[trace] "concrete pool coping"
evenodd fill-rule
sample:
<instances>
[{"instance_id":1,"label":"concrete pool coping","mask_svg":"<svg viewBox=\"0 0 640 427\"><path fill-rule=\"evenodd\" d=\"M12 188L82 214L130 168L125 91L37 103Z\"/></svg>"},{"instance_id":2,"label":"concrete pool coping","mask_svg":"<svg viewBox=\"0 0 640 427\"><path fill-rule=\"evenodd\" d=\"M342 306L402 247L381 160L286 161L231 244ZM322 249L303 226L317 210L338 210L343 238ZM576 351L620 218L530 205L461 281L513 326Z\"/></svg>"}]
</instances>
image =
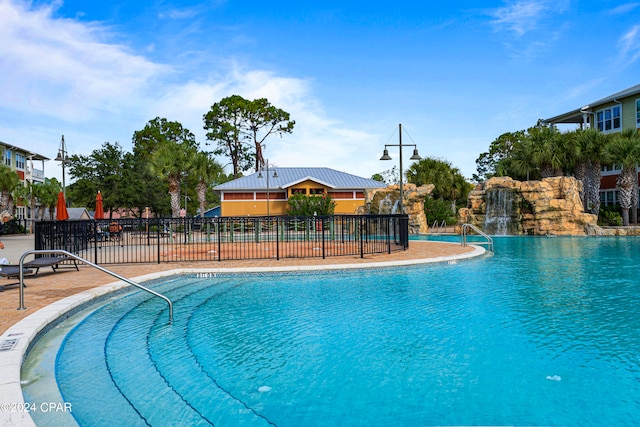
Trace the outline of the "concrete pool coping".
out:
<instances>
[{"instance_id":1,"label":"concrete pool coping","mask_svg":"<svg viewBox=\"0 0 640 427\"><path fill-rule=\"evenodd\" d=\"M21 384L21 370L24 358L33 341L52 323L78 308L87 305L93 300L130 286L121 280L98 286L94 286L52 302L9 327L0 337L0 422L2 426L36 426L28 412L24 410L24 402ZM486 254L485 248L472 245L463 248L459 243L426 241L432 246L436 245L445 251L433 251L432 256L412 257L383 261L384 256L375 257L381 261L361 260L354 262L345 262L349 259L328 259L321 263L304 260L298 265L261 266L219 267L201 267L203 263L174 268L170 265L162 265L168 269L137 276L130 279L139 283L178 274L227 273L267 273L300 272L371 268L399 267L424 264L445 263L477 257ZM0 296L4 297L17 293L4 291ZM418 242L413 242L409 245L421 246ZM95 272L88 270L85 275ZM117 273L125 277L131 277L121 273ZM76 273L70 270L69 276ZM47 404L50 402L41 402L38 404ZM49 277L60 274L52 273ZM161 267L153 265L156 270ZM25 294L30 291L27 287Z\"/></svg>"}]
</instances>

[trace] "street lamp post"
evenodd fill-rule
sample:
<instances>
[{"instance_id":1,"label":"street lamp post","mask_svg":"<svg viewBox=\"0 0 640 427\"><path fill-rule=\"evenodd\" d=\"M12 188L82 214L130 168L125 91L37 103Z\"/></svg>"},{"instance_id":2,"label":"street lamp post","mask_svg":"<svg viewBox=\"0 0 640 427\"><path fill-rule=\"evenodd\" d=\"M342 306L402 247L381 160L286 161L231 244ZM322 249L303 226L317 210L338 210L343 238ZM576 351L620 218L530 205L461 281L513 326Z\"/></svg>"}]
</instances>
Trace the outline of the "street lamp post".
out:
<instances>
[{"instance_id":1,"label":"street lamp post","mask_svg":"<svg viewBox=\"0 0 640 427\"><path fill-rule=\"evenodd\" d=\"M62 135L60 148L59 148L57 156L54 161L60 161L62 166L62 175L63 195L66 203L66 194L65 171L65 165L67 161L67 153L65 144L64 135Z\"/></svg>"},{"instance_id":2,"label":"street lamp post","mask_svg":"<svg viewBox=\"0 0 640 427\"><path fill-rule=\"evenodd\" d=\"M399 191L400 189L399 208L400 214L404 214L403 195L403 167L402 150L403 146L415 147L414 148L413 154L410 159L413 160L421 160L421 157L419 156L416 144L407 144L403 145L402 140L402 124L399 124L399 144L385 144L385 148L383 152L383 156L379 160L393 160L389 155L387 147L391 146L395 146L399 147Z\"/></svg>"},{"instance_id":3,"label":"street lamp post","mask_svg":"<svg viewBox=\"0 0 640 427\"><path fill-rule=\"evenodd\" d=\"M266 161L266 178L267 200L267 216L270 217L270 185L269 181L270 177L269 170L269 162L267 158ZM261 169L258 174L257 178L262 179L263 177L262 173L262 169ZM278 178L277 171L274 171L272 177L273 179Z\"/></svg>"}]
</instances>

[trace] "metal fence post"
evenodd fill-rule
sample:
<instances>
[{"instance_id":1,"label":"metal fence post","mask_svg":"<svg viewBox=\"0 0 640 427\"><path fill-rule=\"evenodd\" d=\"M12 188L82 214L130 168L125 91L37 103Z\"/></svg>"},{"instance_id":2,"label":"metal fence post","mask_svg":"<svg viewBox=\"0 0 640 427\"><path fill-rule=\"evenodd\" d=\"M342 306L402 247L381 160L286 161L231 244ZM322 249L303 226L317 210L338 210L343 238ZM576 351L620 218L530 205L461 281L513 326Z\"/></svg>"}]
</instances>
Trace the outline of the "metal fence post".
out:
<instances>
[{"instance_id":1,"label":"metal fence post","mask_svg":"<svg viewBox=\"0 0 640 427\"><path fill-rule=\"evenodd\" d=\"M360 218L358 222L358 226L360 237L359 235L360 241L360 254L361 258L364 258L364 238L362 229L364 225L363 222L363 218Z\"/></svg>"}]
</instances>

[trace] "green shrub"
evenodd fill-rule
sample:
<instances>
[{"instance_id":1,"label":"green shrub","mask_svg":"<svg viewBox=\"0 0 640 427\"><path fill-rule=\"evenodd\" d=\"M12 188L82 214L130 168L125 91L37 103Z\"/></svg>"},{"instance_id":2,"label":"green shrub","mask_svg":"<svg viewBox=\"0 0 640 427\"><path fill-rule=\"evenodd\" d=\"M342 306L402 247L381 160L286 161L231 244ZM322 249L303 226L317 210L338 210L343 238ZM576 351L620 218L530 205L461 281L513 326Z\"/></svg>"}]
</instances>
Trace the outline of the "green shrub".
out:
<instances>
[{"instance_id":1,"label":"green shrub","mask_svg":"<svg viewBox=\"0 0 640 427\"><path fill-rule=\"evenodd\" d=\"M451 203L452 202L440 199L435 199L431 197L427 197L425 200L425 214L427 218L427 223L430 227L436 220L440 224L444 220L447 225L455 224L456 219L451 209Z\"/></svg>"},{"instance_id":2,"label":"green shrub","mask_svg":"<svg viewBox=\"0 0 640 427\"><path fill-rule=\"evenodd\" d=\"M312 216L316 215L320 216L333 215L335 210L336 202L327 194L315 196L308 196L300 194L294 194L289 199L289 215L294 216Z\"/></svg>"},{"instance_id":3,"label":"green shrub","mask_svg":"<svg viewBox=\"0 0 640 427\"><path fill-rule=\"evenodd\" d=\"M622 226L622 217L620 207L616 205L611 206L601 206L599 213L597 224L601 226Z\"/></svg>"}]
</instances>

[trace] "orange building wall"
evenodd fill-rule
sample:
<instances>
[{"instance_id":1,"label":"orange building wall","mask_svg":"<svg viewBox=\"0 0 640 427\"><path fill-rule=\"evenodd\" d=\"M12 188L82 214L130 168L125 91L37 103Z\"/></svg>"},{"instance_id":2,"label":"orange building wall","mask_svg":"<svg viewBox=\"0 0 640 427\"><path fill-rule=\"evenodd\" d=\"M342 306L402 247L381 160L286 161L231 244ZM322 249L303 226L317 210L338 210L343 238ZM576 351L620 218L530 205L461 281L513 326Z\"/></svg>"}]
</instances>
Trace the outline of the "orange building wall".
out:
<instances>
[{"instance_id":1,"label":"orange building wall","mask_svg":"<svg viewBox=\"0 0 640 427\"><path fill-rule=\"evenodd\" d=\"M251 216L278 215L286 215L288 212L288 202L285 198L285 192L281 191L269 193L269 213L267 213L267 195L265 191L257 192L231 193L223 193L221 203L221 215L226 217L231 216ZM291 187L286 190L286 194L290 196L299 192L299 194L311 195L311 189L321 190L328 193L336 203L335 214L355 214L358 208L364 205L364 191L360 190L347 191L343 190L334 192L322 185L312 181L305 181Z\"/></svg>"}]
</instances>

